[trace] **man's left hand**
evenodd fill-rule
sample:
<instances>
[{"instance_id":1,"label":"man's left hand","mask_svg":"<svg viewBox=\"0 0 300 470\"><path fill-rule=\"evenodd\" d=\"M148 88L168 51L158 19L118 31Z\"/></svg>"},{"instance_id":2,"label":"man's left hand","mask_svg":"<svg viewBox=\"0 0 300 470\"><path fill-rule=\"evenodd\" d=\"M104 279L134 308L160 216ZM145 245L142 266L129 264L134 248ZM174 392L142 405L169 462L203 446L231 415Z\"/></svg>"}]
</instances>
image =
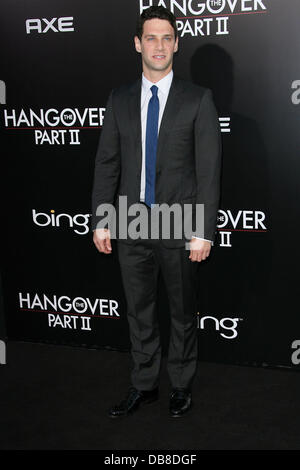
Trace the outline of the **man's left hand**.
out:
<instances>
[{"instance_id":1,"label":"man's left hand","mask_svg":"<svg viewBox=\"0 0 300 470\"><path fill-rule=\"evenodd\" d=\"M211 242L208 241L195 238L192 238L190 242L190 254L189 258L191 261L195 261L200 262L204 260L209 256L211 248Z\"/></svg>"}]
</instances>

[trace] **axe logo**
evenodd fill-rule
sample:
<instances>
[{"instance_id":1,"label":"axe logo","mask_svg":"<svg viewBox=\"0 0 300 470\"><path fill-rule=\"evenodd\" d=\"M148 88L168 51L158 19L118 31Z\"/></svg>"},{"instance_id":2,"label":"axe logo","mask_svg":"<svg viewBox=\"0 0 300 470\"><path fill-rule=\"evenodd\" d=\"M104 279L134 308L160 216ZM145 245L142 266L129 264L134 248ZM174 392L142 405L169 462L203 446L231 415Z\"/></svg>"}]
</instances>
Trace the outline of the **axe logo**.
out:
<instances>
[{"instance_id":1,"label":"axe logo","mask_svg":"<svg viewBox=\"0 0 300 470\"><path fill-rule=\"evenodd\" d=\"M32 32L36 31L39 33L46 33L50 31L55 32L70 32L74 31L73 22L73 17L66 17L56 18L56 17L49 20L45 18L39 19L26 19L26 33L29 34Z\"/></svg>"}]
</instances>

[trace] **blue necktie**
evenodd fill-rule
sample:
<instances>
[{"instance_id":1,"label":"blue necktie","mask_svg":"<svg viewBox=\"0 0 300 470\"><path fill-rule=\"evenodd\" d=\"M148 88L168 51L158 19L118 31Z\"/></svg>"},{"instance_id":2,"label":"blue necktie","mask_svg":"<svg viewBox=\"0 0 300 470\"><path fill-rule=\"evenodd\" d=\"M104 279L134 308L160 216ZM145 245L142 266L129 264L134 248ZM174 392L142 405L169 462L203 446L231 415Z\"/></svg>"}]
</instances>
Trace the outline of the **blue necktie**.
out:
<instances>
[{"instance_id":1,"label":"blue necktie","mask_svg":"<svg viewBox=\"0 0 300 470\"><path fill-rule=\"evenodd\" d=\"M147 117L146 134L146 171L145 202L150 208L155 202L155 184L156 162L157 143L158 131L159 107L159 100L157 95L158 89L156 85L151 86L152 96L149 102L148 107Z\"/></svg>"}]
</instances>

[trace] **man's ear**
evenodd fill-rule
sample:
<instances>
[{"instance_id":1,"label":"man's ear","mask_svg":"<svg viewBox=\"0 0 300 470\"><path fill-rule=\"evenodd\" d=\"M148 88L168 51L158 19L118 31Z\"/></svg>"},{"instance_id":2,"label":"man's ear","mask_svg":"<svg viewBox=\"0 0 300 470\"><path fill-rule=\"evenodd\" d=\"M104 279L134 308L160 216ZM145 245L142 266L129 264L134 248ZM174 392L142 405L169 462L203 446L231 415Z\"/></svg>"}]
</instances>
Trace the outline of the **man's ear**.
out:
<instances>
[{"instance_id":1,"label":"man's ear","mask_svg":"<svg viewBox=\"0 0 300 470\"><path fill-rule=\"evenodd\" d=\"M178 37L177 37L175 42L174 49L174 53L178 51Z\"/></svg>"},{"instance_id":2,"label":"man's ear","mask_svg":"<svg viewBox=\"0 0 300 470\"><path fill-rule=\"evenodd\" d=\"M141 43L139 38L137 37L139 36L135 36L134 38L135 48L137 52L141 53Z\"/></svg>"}]
</instances>

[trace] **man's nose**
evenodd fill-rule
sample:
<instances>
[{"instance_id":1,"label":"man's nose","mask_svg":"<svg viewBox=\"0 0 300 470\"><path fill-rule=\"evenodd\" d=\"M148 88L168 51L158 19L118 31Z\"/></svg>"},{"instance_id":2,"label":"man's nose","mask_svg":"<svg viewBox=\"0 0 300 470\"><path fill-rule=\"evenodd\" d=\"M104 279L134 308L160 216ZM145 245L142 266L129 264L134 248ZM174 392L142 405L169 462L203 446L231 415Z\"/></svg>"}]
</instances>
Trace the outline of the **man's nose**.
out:
<instances>
[{"instance_id":1,"label":"man's nose","mask_svg":"<svg viewBox=\"0 0 300 470\"><path fill-rule=\"evenodd\" d=\"M156 46L158 50L162 50L163 48L163 41L162 40L158 40Z\"/></svg>"}]
</instances>

